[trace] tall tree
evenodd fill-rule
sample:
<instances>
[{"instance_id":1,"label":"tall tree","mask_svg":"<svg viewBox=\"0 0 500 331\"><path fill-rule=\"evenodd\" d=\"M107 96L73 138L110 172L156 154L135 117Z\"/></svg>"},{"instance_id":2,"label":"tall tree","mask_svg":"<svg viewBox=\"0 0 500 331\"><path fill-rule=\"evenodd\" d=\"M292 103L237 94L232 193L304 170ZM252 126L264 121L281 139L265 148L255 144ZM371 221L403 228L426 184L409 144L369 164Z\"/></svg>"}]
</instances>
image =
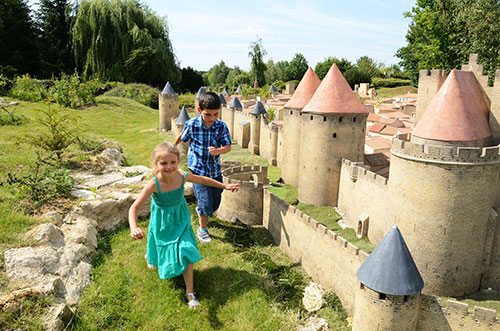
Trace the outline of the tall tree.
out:
<instances>
[{"instance_id":1,"label":"tall tree","mask_svg":"<svg viewBox=\"0 0 500 331\"><path fill-rule=\"evenodd\" d=\"M41 67L40 72L41 77L50 78L53 74L68 73L74 70L74 58L71 49L72 8L68 0L40 0L40 6L36 16L40 32L39 45L39 51Z\"/></svg>"},{"instance_id":2,"label":"tall tree","mask_svg":"<svg viewBox=\"0 0 500 331\"><path fill-rule=\"evenodd\" d=\"M166 19L159 17L143 4L133 0L82 0L76 17L73 35L73 46L76 62L85 77L95 75L102 79L130 82L134 81L146 83L162 87L167 80L177 88L180 81L181 76L168 34L168 29Z\"/></svg>"},{"instance_id":3,"label":"tall tree","mask_svg":"<svg viewBox=\"0 0 500 331\"><path fill-rule=\"evenodd\" d=\"M0 0L0 70L3 71L1 67L12 67L17 70L18 75L28 73L34 75L38 74L39 67L39 63L36 45L37 36L34 23L30 16L30 10L27 4L26 0Z\"/></svg>"},{"instance_id":4,"label":"tall tree","mask_svg":"<svg viewBox=\"0 0 500 331\"><path fill-rule=\"evenodd\" d=\"M263 58L267 54L265 50L262 45L262 39L258 37L256 41L250 43L248 56L251 58L251 74L257 81L259 86L262 86L266 84L265 75L266 65Z\"/></svg>"},{"instance_id":5,"label":"tall tree","mask_svg":"<svg viewBox=\"0 0 500 331\"><path fill-rule=\"evenodd\" d=\"M308 63L306 59L302 54L299 53L298 52L290 62L288 67L285 70L285 81L296 80L301 80L308 68Z\"/></svg>"},{"instance_id":6,"label":"tall tree","mask_svg":"<svg viewBox=\"0 0 500 331\"><path fill-rule=\"evenodd\" d=\"M340 71L343 75L346 71L352 67L352 63L346 59L344 58L340 59L340 60L334 57L329 57L322 62L318 62L315 68L315 72L319 78L320 79L322 80L326 75L329 70L334 63L336 64Z\"/></svg>"},{"instance_id":7,"label":"tall tree","mask_svg":"<svg viewBox=\"0 0 500 331\"><path fill-rule=\"evenodd\" d=\"M420 69L440 68L449 70L459 67L466 62L470 53L478 53L487 73L492 78L495 70L500 64L500 50L498 46L500 42L500 1L496 0L418 0L410 12L405 12L404 16L412 19L406 37L408 44L397 51L395 55L402 59L400 63L411 76L412 83L416 85L418 78L418 73Z\"/></svg>"},{"instance_id":8,"label":"tall tree","mask_svg":"<svg viewBox=\"0 0 500 331\"><path fill-rule=\"evenodd\" d=\"M230 70L222 60L219 64L215 65L212 68L211 67L207 73L208 85L215 87L215 86L226 83L225 82Z\"/></svg>"},{"instance_id":9,"label":"tall tree","mask_svg":"<svg viewBox=\"0 0 500 331\"><path fill-rule=\"evenodd\" d=\"M226 78L226 85L231 89L235 89L238 85L238 83L236 81L236 77L242 73L242 70L237 66L235 67L230 69L228 74Z\"/></svg>"},{"instance_id":10,"label":"tall tree","mask_svg":"<svg viewBox=\"0 0 500 331\"><path fill-rule=\"evenodd\" d=\"M359 71L367 74L370 78L370 80L374 77L379 77L383 76L383 74L380 69L383 67L383 63L379 63L367 56L362 56L356 60L356 66Z\"/></svg>"},{"instance_id":11,"label":"tall tree","mask_svg":"<svg viewBox=\"0 0 500 331\"><path fill-rule=\"evenodd\" d=\"M186 68L182 68L181 72L182 76L180 84L180 91L184 92L187 90L193 93L195 93L203 84L203 79L202 74L198 71L193 69L193 68L189 66Z\"/></svg>"}]
</instances>

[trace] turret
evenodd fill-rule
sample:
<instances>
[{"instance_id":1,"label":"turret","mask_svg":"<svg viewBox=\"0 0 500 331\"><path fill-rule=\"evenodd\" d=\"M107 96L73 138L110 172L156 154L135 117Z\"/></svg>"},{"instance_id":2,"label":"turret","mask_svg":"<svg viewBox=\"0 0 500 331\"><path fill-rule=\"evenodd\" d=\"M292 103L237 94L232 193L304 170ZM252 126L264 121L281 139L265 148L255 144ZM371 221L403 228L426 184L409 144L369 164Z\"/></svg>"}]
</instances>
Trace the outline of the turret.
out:
<instances>
[{"instance_id":1,"label":"turret","mask_svg":"<svg viewBox=\"0 0 500 331\"><path fill-rule=\"evenodd\" d=\"M195 97L195 110L197 110L199 106L199 100L202 94L206 93L207 92L206 87L200 87Z\"/></svg>"},{"instance_id":2,"label":"turret","mask_svg":"<svg viewBox=\"0 0 500 331\"><path fill-rule=\"evenodd\" d=\"M260 129L261 119L262 115L266 115L267 113L261 101L258 101L250 113L250 140L248 145L248 149L251 153L255 154L259 154L260 134Z\"/></svg>"},{"instance_id":3,"label":"turret","mask_svg":"<svg viewBox=\"0 0 500 331\"><path fill-rule=\"evenodd\" d=\"M171 119L177 115L179 103L177 94L168 81L164 88L159 96L159 129L162 131L167 131L171 129Z\"/></svg>"},{"instance_id":4,"label":"turret","mask_svg":"<svg viewBox=\"0 0 500 331\"><path fill-rule=\"evenodd\" d=\"M389 185L389 195L391 199L391 213L390 222L397 224L406 237L406 241L425 282L424 292L441 296L462 296L473 293L480 288L482 276L489 266L483 257L492 249L486 245L489 230L488 222L499 182L500 162L498 146L491 146L492 138L488 123L489 111L473 72L453 70L445 81L416 126L412 135L399 135L393 139Z\"/></svg>"},{"instance_id":5,"label":"turret","mask_svg":"<svg viewBox=\"0 0 500 331\"><path fill-rule=\"evenodd\" d=\"M219 117L222 121L223 119L224 114L225 114L223 110L227 107L227 102L223 94L221 93L220 92L219 97L221 104L221 109L219 115Z\"/></svg>"},{"instance_id":6,"label":"turret","mask_svg":"<svg viewBox=\"0 0 500 331\"><path fill-rule=\"evenodd\" d=\"M337 206L340 175L342 157L358 163L363 161L366 123L368 112L355 95L337 67L334 63L309 102L302 110L301 122L299 175L298 190L298 198L300 202L322 206Z\"/></svg>"},{"instance_id":7,"label":"turret","mask_svg":"<svg viewBox=\"0 0 500 331\"><path fill-rule=\"evenodd\" d=\"M301 110L310 100L321 82L310 66L299 83L295 92L291 98L284 106L283 121L283 153L282 176L285 182L298 187L300 149L301 123Z\"/></svg>"},{"instance_id":8,"label":"turret","mask_svg":"<svg viewBox=\"0 0 500 331\"><path fill-rule=\"evenodd\" d=\"M420 292L424 286L423 280L403 238L397 226L393 226L384 238L357 271L357 276L360 282L356 294L353 327L353 331L390 330L398 331L403 330L411 331L416 330L420 305Z\"/></svg>"},{"instance_id":9,"label":"turret","mask_svg":"<svg viewBox=\"0 0 500 331\"><path fill-rule=\"evenodd\" d=\"M172 125L172 132L175 138L176 137L182 132L182 131L186 122L190 119L185 107L183 106L180 112L178 117L175 119L175 123L172 119L173 124ZM189 144L181 141L177 146L177 147L182 155L186 155L187 153Z\"/></svg>"}]
</instances>

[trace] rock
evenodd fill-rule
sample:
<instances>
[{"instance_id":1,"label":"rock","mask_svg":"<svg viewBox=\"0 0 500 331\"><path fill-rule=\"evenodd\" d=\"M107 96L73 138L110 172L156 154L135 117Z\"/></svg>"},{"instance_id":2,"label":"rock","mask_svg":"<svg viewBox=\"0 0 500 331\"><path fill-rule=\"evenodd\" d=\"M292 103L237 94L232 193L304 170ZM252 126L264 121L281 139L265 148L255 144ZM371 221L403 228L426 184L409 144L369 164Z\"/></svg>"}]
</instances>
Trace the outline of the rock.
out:
<instances>
[{"instance_id":1,"label":"rock","mask_svg":"<svg viewBox=\"0 0 500 331\"><path fill-rule=\"evenodd\" d=\"M59 213L55 211L47 211L42 217L54 224L59 225L61 224L63 219L60 213Z\"/></svg>"},{"instance_id":2,"label":"rock","mask_svg":"<svg viewBox=\"0 0 500 331\"><path fill-rule=\"evenodd\" d=\"M310 317L308 320L306 325L299 330L302 331L327 331L330 329L326 320L318 317Z\"/></svg>"},{"instance_id":3,"label":"rock","mask_svg":"<svg viewBox=\"0 0 500 331\"><path fill-rule=\"evenodd\" d=\"M97 156L97 162L101 165L105 167L110 167L108 166L117 167L121 166L123 159L123 155L119 150L112 148L107 148Z\"/></svg>"},{"instance_id":4,"label":"rock","mask_svg":"<svg viewBox=\"0 0 500 331\"><path fill-rule=\"evenodd\" d=\"M47 315L48 315L46 319L45 325L47 330L56 331L60 331L65 329L66 325L70 322L73 315L73 311L70 308L66 303L60 303L51 307Z\"/></svg>"},{"instance_id":5,"label":"rock","mask_svg":"<svg viewBox=\"0 0 500 331\"><path fill-rule=\"evenodd\" d=\"M34 229L29 232L28 238L32 239L41 245L52 246L56 248L61 247L64 243L64 239L63 232L56 226L51 223L45 223L38 226Z\"/></svg>"},{"instance_id":6,"label":"rock","mask_svg":"<svg viewBox=\"0 0 500 331\"><path fill-rule=\"evenodd\" d=\"M101 198L101 196L89 190L79 189L75 189L77 190L71 190L71 192L70 192L73 197L88 200L93 200Z\"/></svg>"},{"instance_id":7,"label":"rock","mask_svg":"<svg viewBox=\"0 0 500 331\"><path fill-rule=\"evenodd\" d=\"M311 281L311 284L305 288L304 292L304 296L302 301L305 309L309 312L314 312L322 308L326 303L324 298L325 292L320 284L315 283Z\"/></svg>"},{"instance_id":8,"label":"rock","mask_svg":"<svg viewBox=\"0 0 500 331\"><path fill-rule=\"evenodd\" d=\"M113 149L117 150L121 153L123 153L123 150L120 144L117 142L104 138L101 141L103 145L106 149Z\"/></svg>"},{"instance_id":9,"label":"rock","mask_svg":"<svg viewBox=\"0 0 500 331\"><path fill-rule=\"evenodd\" d=\"M114 185L130 185L140 183L143 179L145 175L143 174L140 175L132 177L127 177L114 183Z\"/></svg>"},{"instance_id":10,"label":"rock","mask_svg":"<svg viewBox=\"0 0 500 331\"><path fill-rule=\"evenodd\" d=\"M194 196L194 192L192 183L186 182L184 185L184 196L186 197L190 197Z\"/></svg>"},{"instance_id":11,"label":"rock","mask_svg":"<svg viewBox=\"0 0 500 331\"><path fill-rule=\"evenodd\" d=\"M18 283L38 284L39 285L47 283L47 279L53 277L46 274L53 274L59 266L59 255L56 249L46 246L41 246L39 247L27 247L11 249L7 250L4 254L6 275L10 279Z\"/></svg>"},{"instance_id":12,"label":"rock","mask_svg":"<svg viewBox=\"0 0 500 331\"><path fill-rule=\"evenodd\" d=\"M72 269L70 274L66 277L66 292L65 296L66 302L70 305L74 305L78 302L83 291L86 287L90 285L91 281L91 277L92 265L86 262L80 262L76 267Z\"/></svg>"},{"instance_id":13,"label":"rock","mask_svg":"<svg viewBox=\"0 0 500 331\"><path fill-rule=\"evenodd\" d=\"M125 178L124 174L119 171L109 172L104 174L98 175L91 175L87 173L80 173L72 175L76 178L79 179L83 182L76 187L82 189L90 190L91 189L98 189L104 186L110 185Z\"/></svg>"}]
</instances>

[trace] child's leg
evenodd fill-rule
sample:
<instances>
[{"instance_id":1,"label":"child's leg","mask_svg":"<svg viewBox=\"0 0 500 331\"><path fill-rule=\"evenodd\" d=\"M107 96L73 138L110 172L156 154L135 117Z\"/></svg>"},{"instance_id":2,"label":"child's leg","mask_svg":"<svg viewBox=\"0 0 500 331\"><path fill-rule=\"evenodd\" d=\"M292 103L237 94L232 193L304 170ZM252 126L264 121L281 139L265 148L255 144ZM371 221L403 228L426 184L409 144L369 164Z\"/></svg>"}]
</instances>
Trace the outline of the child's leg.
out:
<instances>
[{"instance_id":1,"label":"child's leg","mask_svg":"<svg viewBox=\"0 0 500 331\"><path fill-rule=\"evenodd\" d=\"M194 294L193 270L193 264L189 264L184 273L183 272L183 277L185 282L186 288L186 295L189 305L191 309L195 308L199 305L199 301L197 299Z\"/></svg>"},{"instance_id":2,"label":"child's leg","mask_svg":"<svg viewBox=\"0 0 500 331\"><path fill-rule=\"evenodd\" d=\"M200 213L199 218L200 227L203 229L207 229L208 225L208 216L206 215L201 215Z\"/></svg>"}]
</instances>

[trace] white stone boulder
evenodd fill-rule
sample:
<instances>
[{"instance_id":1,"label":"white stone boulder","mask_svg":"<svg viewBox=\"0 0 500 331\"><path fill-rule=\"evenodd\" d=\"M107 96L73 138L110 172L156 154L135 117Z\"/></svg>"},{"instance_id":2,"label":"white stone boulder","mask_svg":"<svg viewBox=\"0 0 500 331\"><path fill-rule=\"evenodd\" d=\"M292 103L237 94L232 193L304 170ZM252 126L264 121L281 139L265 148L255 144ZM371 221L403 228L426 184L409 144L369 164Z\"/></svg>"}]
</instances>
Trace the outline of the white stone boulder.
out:
<instances>
[{"instance_id":1,"label":"white stone boulder","mask_svg":"<svg viewBox=\"0 0 500 331\"><path fill-rule=\"evenodd\" d=\"M313 312L317 311L323 307L326 303L324 298L325 292L321 285L317 283L311 282L311 284L305 288L302 302L305 309L309 312Z\"/></svg>"}]
</instances>

